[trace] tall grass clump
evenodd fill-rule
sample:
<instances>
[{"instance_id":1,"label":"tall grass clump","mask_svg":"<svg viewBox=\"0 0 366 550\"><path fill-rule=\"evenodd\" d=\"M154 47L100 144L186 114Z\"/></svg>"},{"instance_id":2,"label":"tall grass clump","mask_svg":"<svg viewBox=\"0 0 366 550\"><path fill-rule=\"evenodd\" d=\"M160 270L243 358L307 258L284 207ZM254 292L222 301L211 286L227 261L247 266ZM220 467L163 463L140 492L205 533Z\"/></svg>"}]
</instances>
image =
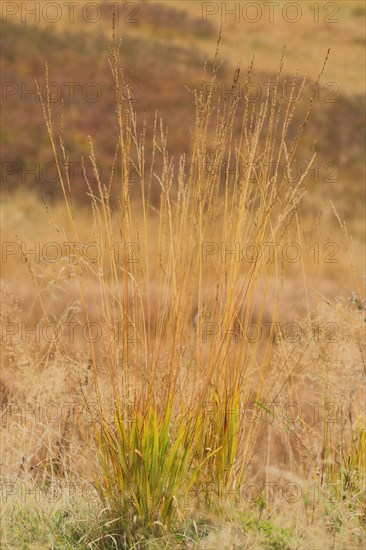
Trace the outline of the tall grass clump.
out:
<instances>
[{"instance_id":1,"label":"tall grass clump","mask_svg":"<svg viewBox=\"0 0 366 550\"><path fill-rule=\"evenodd\" d=\"M310 99L300 128L291 127L295 109L306 85L296 73L290 85L283 77L283 53L274 84L266 90L262 103L251 102L249 92L253 69L252 61L244 79L242 96L216 97L214 92L219 70L218 49L210 67L205 67L200 88L192 91L197 120L192 132L192 151L189 157L171 158L168 152L168 130L156 114L150 156L146 155L147 120L138 121L128 96L128 87L119 64L119 46L114 34L110 64L116 96L117 125L115 154L108 178L102 178L97 165L98 152L89 136L90 155L96 186L83 171L91 213L91 236L102 252L93 262L86 259L73 206L68 154L62 130L56 131L50 99L40 99L69 220L67 228L58 228L65 242L72 244L76 259L68 268L70 277L78 282L84 323L90 332L88 347L96 410L92 420L99 465L95 472L95 484L108 516L105 524L121 547L129 547L142 537L175 528L187 515L189 495L195 494L198 502L239 494L258 435L259 423L244 421L243 403L250 401L261 408L277 374L271 370L274 338L252 340L243 336L254 315L259 325L269 310L273 323L277 320L282 278L286 275L275 251L270 259L262 252L269 243L284 243L289 226L297 217L305 191L306 176L314 157L296 183L291 169L313 105ZM110 195L117 163L121 169L119 197ZM91 320L103 327L103 340L93 341ZM243 263L240 250L249 244L253 254L250 262ZM131 187L140 189L140 200L131 200ZM158 205L151 191L157 182L160 190ZM234 90L242 75L237 67L232 84ZM138 181L130 181L131 164ZM258 165L263 167L259 175L255 172Z\"/></svg>"}]
</instances>

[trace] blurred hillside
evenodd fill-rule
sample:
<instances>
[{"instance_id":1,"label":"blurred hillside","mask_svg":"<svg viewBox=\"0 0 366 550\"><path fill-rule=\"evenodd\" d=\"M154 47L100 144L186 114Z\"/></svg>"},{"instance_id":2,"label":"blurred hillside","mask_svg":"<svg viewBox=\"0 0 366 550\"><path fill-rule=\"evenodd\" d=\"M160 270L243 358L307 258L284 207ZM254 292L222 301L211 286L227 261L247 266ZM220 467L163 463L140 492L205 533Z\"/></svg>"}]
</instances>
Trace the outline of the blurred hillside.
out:
<instances>
[{"instance_id":1,"label":"blurred hillside","mask_svg":"<svg viewBox=\"0 0 366 550\"><path fill-rule=\"evenodd\" d=\"M92 25L78 10L71 24L64 9L60 20L52 24L41 15L39 22L30 16L22 22L22 12L9 16L3 26L1 60L3 80L2 93L3 113L1 129L2 145L2 183L6 189L15 189L19 186L40 190L51 198L59 192L40 104L36 98L34 78L38 79L45 94L45 62L48 62L55 117L60 131L62 119L66 141L73 166L73 194L81 200L85 192L80 157L89 158L88 135L93 136L98 162L105 180L114 155L116 138L115 105L111 71L108 63L112 16L109 1L101 4L102 18ZM365 108L363 51L365 11L363 2L348 1L335 4L340 8L335 15L328 13L327 3L321 2L318 15L310 10L310 2L302 2L302 17L297 23L288 23L275 12L276 20L271 24L264 16L255 24L227 15L223 26L220 53L223 63L219 75L217 93L230 94L232 73L237 62L241 62L242 72L237 93L241 93L248 65L254 52L256 56L253 80L258 85L263 101L267 82L274 80L283 45L287 44L284 70L291 79L299 59L300 75L308 74L304 100L299 102L294 128L303 115L310 95L316 100L298 163L301 171L316 150L317 156L316 166L309 176L309 187L312 191L312 204L317 201L321 207L331 197L342 215L350 219L363 212L364 153L365 147L363 121ZM204 61L212 58L223 16L219 3L209 3L215 13L203 16L201 2L174 1L154 2L131 3L132 9L118 11L117 35L121 40L121 61L141 129L143 116L147 119L147 160L151 149L150 142L156 111L168 128L168 149L176 160L181 153L190 154L190 135L195 123L194 98L190 90L200 86ZM318 89L311 88L321 68L328 47L332 53Z\"/></svg>"}]
</instances>

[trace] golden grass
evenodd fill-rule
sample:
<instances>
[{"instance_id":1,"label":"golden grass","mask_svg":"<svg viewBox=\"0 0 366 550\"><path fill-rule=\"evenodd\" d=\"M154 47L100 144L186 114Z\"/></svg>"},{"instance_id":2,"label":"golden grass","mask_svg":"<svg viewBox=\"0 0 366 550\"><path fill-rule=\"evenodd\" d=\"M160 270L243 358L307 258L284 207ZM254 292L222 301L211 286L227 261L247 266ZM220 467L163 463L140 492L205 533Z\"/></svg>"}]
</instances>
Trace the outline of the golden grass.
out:
<instances>
[{"instance_id":1,"label":"golden grass","mask_svg":"<svg viewBox=\"0 0 366 550\"><path fill-rule=\"evenodd\" d=\"M55 481L92 479L103 506L97 532L87 537L93 547L143 548L148 538L167 540L194 517L201 506L227 518L223 536L210 534L201 546L227 544L230 549L258 543L246 538L248 524L273 547L295 547L289 533L270 524L272 504L264 489L269 482L296 481L306 513L315 513L316 505L306 498L306 487L313 482L323 496L334 490L337 500L330 513L329 541L339 523L350 532L341 540L358 547L363 517L365 423L361 411L361 384L364 374L363 316L352 304L315 294L316 276L305 253L295 269L276 252L270 261L264 254L244 265L233 256L213 253L223 243L229 251L236 242L263 249L268 242L295 243L305 249L300 209L306 188L307 170L297 184L291 183L290 172L313 105L310 100L302 125L290 134L296 103L285 100L279 83L284 61L281 57L274 97L257 106L234 97L226 102L200 89L193 93L196 116L191 160L170 158L168 151L168 133L157 117L150 165L145 160L146 121L138 121L130 103L122 100L123 76L119 66L118 47L115 39L111 51L111 67L118 98L117 109L118 139L115 159L123 167L118 207L111 206L110 180L100 180L93 140L89 139L90 155L99 189L94 193L85 172L90 212L90 234L102 253L94 262L84 256L82 245L87 234L73 204L64 136L56 134L50 101L42 101L43 113L64 199L64 210L56 208L53 225L65 249L73 243L74 257L70 263L65 256L45 269L23 248L25 264L34 283L39 320L61 327L72 318L85 326L84 345L70 350L70 342L45 340L28 346L19 330L3 341L2 352L8 374L15 372L18 380L4 398L6 418L15 430L6 430L3 437L12 444L12 451L1 458L9 476L35 481L44 489ZM283 322L285 313L302 328L300 341L281 333L251 342L243 330L254 318L257 324ZM71 397L74 406L64 409L56 424L34 418L21 418L22 410L11 410L11 402L47 406L51 399L64 406ZM301 319L288 314L289 304L280 304L286 279L291 270L298 285ZM62 305L61 311L49 310L52 290L61 291L73 285L78 298ZM259 182L240 170L242 161L249 166L256 162L275 166L274 172L264 170ZM19 325L20 309L9 293L2 323ZM248 519L238 504L254 479L258 490ZM125 253L132 242L137 244L138 262L127 262L114 254L116 244ZM350 254L348 276L353 289L361 296L360 274ZM141 200L131 202L130 161L135 163ZM159 207L152 206L149 190L156 179L161 189ZM221 167L231 158L236 168L221 185ZM233 121L239 111L243 126L238 140L233 135ZM234 506L238 535L232 534L227 508ZM90 321L103 328L102 338L93 343ZM218 72L217 51L209 78L214 85ZM24 397L25 381L36 377L32 392ZM84 416L73 412L77 404L82 405ZM241 76L238 68L233 75L233 86ZM244 78L251 80L252 64ZM296 73L293 81L305 86Z\"/></svg>"}]
</instances>

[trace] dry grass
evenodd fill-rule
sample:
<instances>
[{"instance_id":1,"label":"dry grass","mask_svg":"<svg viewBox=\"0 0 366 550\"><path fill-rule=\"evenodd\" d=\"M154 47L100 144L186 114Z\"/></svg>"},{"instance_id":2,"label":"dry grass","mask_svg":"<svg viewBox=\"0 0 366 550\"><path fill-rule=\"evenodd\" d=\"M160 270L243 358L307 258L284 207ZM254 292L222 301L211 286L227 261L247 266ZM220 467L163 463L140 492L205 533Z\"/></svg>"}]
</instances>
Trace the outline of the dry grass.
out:
<instances>
[{"instance_id":1,"label":"dry grass","mask_svg":"<svg viewBox=\"0 0 366 550\"><path fill-rule=\"evenodd\" d=\"M84 180L89 203L80 217L72 197L65 136L58 133L48 98L41 103L64 204L48 207L48 221L62 246L62 255L54 263L32 257L28 245L39 240L38 227L31 224L22 248L24 268L34 285L33 299L5 285L2 290L2 326L7 332L2 342L4 442L7 450L2 453L3 489L3 538L6 549L25 544L41 547L110 548L318 548L359 548L364 539L365 423L362 408L365 375L364 314L362 307L362 264L354 261L346 228L334 212L348 259L339 258L335 271L325 261L312 264L301 209L312 159L297 185L289 177L313 106L310 100L300 126L293 128L295 102L285 100L282 91L283 57L276 78L275 98L257 106L234 97L226 102L201 88L192 93L196 110L190 157L171 158L165 125L156 117L149 158L145 158L146 120L137 119L132 105L121 97L124 81L114 40L110 65L118 98L116 160L123 167L117 199L111 194L110 179L99 176L97 149L89 138L89 157L97 184L94 190L85 171ZM217 253L223 242L229 250L236 243L264 248L267 242L294 243L304 252L295 266L278 252L269 260L264 254L251 262L236 261L235 256ZM88 328L74 339L24 338L21 325L35 319L62 329L71 321ZM51 511L47 501L54 490L71 484L79 490L92 481L93 495L87 499L89 518L78 516L86 503L80 496L76 508L60 497ZM280 323L282 329L252 341L244 328L253 322L263 328L265 323ZM275 164L274 172L264 170L258 181L239 170L243 159L249 163ZM81 242L94 241L102 253L94 262L84 256ZM136 242L138 263L114 255L115 242L124 254ZM139 200L131 200L130 161L135 162ZM4 268L8 280L21 266L18 252ZM218 76L218 53L203 79L215 83ZM221 181L222 166L231 158L236 170ZM282 328L291 320L301 332L299 339ZM103 335L93 343L90 322L97 323ZM153 180L160 189L158 205L150 193ZM347 279L346 296L337 297L340 281ZM72 242L77 244L72 263L65 254ZM238 115L243 123L238 136L233 130ZM346 301L351 289L361 298ZM233 86L240 77L238 69L233 75ZM22 528L28 532L28 541L19 533ZM296 73L293 81L306 86ZM16 228L22 221L16 218L11 222ZM244 78L252 78L252 65ZM36 504L36 515L28 509Z\"/></svg>"}]
</instances>

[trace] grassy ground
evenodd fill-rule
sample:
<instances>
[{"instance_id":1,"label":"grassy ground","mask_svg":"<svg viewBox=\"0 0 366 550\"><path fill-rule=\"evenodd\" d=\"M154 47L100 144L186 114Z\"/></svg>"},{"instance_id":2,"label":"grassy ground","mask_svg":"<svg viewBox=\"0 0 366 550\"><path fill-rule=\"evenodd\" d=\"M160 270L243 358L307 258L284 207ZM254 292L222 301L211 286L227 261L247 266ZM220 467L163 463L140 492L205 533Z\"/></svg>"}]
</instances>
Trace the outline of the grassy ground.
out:
<instances>
[{"instance_id":1,"label":"grassy ground","mask_svg":"<svg viewBox=\"0 0 366 550\"><path fill-rule=\"evenodd\" d=\"M200 511L191 512L191 519L183 524L180 529L168 535L163 532L158 536L142 543L139 547L153 550L162 548L169 549L195 549L210 550L218 548L236 550L247 548L271 550L294 549L342 549L346 547L355 548L362 546L363 540L363 529L350 513L346 503L338 506L325 496L324 501L313 503L308 501L291 504L281 502L262 507L248 503L237 506L226 504L217 509L216 513ZM51 495L43 496L43 501L39 491L24 504L19 495L10 497L3 507L2 514L3 525L2 542L4 548L22 548L42 550L51 548L70 549L99 548L112 549L117 547L112 536L100 536L103 531L103 516L95 505L79 494L83 490L81 485L80 491L74 490L72 499L69 498L69 488L60 489L58 501ZM86 546L86 540L93 541L90 546ZM23 489L32 492L33 487L27 487Z\"/></svg>"}]
</instances>

